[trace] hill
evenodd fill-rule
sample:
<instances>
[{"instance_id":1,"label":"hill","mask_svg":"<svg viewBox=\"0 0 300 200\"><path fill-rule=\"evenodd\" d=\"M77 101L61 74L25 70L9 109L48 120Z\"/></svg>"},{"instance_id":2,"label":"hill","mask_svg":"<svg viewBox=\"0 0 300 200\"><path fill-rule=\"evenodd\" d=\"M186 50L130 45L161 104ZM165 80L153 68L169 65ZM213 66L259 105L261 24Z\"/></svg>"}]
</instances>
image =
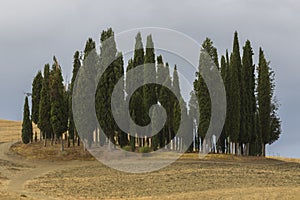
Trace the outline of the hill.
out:
<instances>
[{"instance_id":1,"label":"hill","mask_svg":"<svg viewBox=\"0 0 300 200\"><path fill-rule=\"evenodd\" d=\"M20 141L21 137L22 123L22 121L16 121L6 120L0 119L0 142L1 142ZM36 130L39 135L39 131L35 124L34 126L33 124L34 133Z\"/></svg>"}]
</instances>

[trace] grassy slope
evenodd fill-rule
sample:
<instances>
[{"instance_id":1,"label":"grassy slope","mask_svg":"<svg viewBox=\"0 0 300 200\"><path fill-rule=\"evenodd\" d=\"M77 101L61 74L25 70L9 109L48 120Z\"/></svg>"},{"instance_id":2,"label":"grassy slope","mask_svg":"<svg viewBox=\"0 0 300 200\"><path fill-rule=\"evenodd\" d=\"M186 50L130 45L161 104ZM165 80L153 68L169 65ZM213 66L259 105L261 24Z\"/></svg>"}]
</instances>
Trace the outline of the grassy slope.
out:
<instances>
[{"instance_id":1,"label":"grassy slope","mask_svg":"<svg viewBox=\"0 0 300 200\"><path fill-rule=\"evenodd\" d=\"M0 142L21 141L20 140L21 137L22 121L14 121L4 120L0 119ZM34 125L33 124L34 132L37 131L38 134L39 132L38 128Z\"/></svg>"}]
</instances>

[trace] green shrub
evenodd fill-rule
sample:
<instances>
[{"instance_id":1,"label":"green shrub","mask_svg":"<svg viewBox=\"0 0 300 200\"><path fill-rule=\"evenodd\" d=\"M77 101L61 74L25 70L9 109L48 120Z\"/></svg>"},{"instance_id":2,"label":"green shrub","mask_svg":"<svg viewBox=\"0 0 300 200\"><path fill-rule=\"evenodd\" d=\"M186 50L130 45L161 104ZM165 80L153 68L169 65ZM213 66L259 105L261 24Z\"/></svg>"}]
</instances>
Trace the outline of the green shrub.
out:
<instances>
[{"instance_id":1,"label":"green shrub","mask_svg":"<svg viewBox=\"0 0 300 200\"><path fill-rule=\"evenodd\" d=\"M147 146L139 148L139 153L150 153L152 150L150 147Z\"/></svg>"},{"instance_id":2,"label":"green shrub","mask_svg":"<svg viewBox=\"0 0 300 200\"><path fill-rule=\"evenodd\" d=\"M132 150L131 146L124 146L122 149L129 152L132 152Z\"/></svg>"}]
</instances>

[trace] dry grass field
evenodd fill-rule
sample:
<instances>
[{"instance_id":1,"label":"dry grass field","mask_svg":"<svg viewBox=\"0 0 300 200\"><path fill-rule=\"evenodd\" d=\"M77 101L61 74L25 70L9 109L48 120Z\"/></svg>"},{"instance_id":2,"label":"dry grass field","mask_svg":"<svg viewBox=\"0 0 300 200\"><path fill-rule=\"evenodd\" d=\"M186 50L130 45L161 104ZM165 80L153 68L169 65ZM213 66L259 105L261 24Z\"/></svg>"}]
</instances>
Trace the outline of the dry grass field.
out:
<instances>
[{"instance_id":1,"label":"dry grass field","mask_svg":"<svg viewBox=\"0 0 300 200\"><path fill-rule=\"evenodd\" d=\"M18 141L22 140L21 139L22 121L12 121L4 120L0 119L0 132L1 140L0 142L5 142ZM33 126L33 132L37 132L39 137L39 130L34 124Z\"/></svg>"},{"instance_id":2,"label":"dry grass field","mask_svg":"<svg viewBox=\"0 0 300 200\"><path fill-rule=\"evenodd\" d=\"M0 141L0 199L22 200L27 199L109 199L117 200L122 199L140 200L161 199L173 199L177 200L186 199L293 199L297 200L300 196L300 161L295 159L247 157L228 155L209 155L204 159L199 159L197 154L184 154L179 160L167 167L155 172L139 174L132 174L116 171L96 161L81 147L74 147L66 148L65 152L60 152L60 144L44 147L42 143L35 143L27 145L20 143L7 143L7 141L16 140L19 133L14 133L13 130L18 131L17 127L20 126L20 122L10 122L1 120L1 133L6 140Z\"/></svg>"}]
</instances>

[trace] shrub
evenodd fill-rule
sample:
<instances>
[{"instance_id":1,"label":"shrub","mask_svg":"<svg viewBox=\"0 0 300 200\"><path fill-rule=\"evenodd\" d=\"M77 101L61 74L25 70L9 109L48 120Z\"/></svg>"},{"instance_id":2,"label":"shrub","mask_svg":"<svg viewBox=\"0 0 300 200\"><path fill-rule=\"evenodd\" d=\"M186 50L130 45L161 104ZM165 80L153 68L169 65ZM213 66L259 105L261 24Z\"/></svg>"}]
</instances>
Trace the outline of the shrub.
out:
<instances>
[{"instance_id":1,"label":"shrub","mask_svg":"<svg viewBox=\"0 0 300 200\"><path fill-rule=\"evenodd\" d=\"M149 153L153 150L149 147L147 146L143 147L142 146L139 150L140 153Z\"/></svg>"}]
</instances>

